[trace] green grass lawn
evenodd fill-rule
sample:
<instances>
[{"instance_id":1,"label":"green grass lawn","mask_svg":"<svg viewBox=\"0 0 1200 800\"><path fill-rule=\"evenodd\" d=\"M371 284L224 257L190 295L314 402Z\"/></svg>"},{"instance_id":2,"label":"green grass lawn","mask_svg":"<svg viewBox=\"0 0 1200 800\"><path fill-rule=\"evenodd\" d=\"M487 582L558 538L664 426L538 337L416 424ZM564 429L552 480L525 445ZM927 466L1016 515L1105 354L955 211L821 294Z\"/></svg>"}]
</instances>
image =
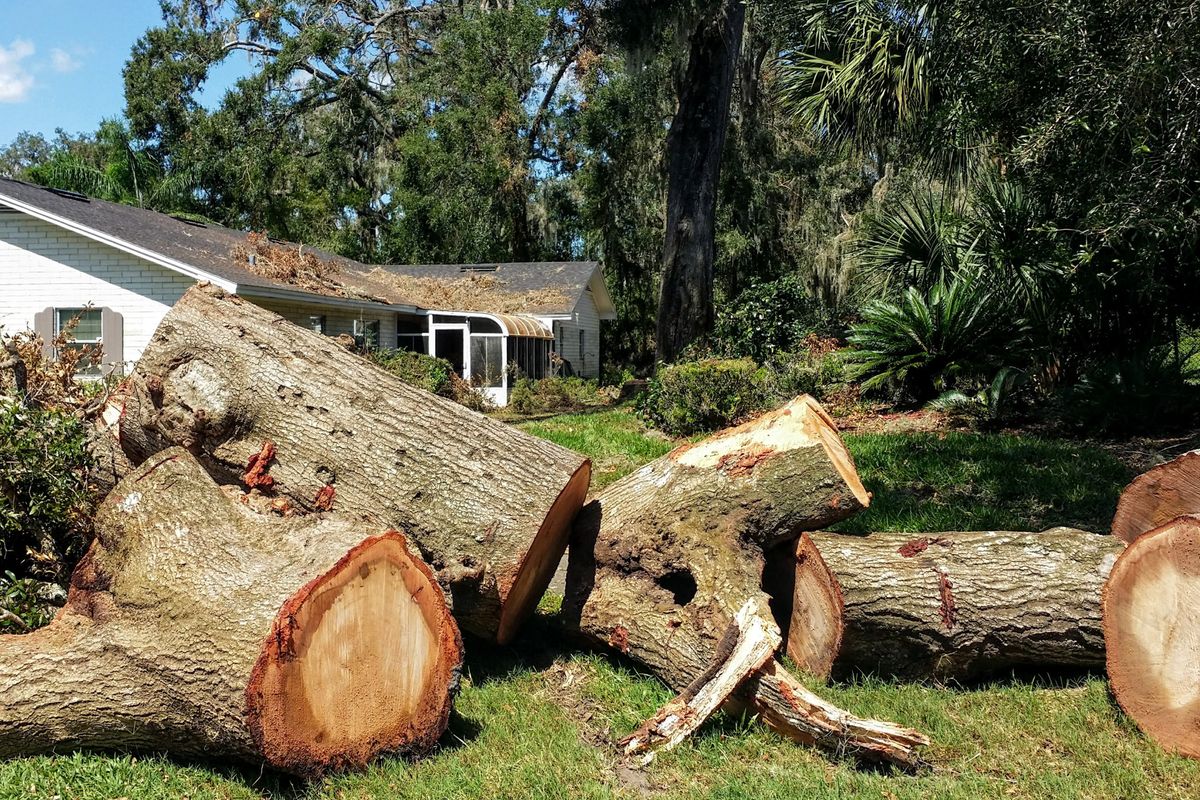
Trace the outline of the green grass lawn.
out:
<instances>
[{"instance_id":1,"label":"green grass lawn","mask_svg":"<svg viewBox=\"0 0 1200 800\"><path fill-rule=\"evenodd\" d=\"M623 768L608 742L630 731L669 696L660 684L598 655L575 652L559 642L552 598L514 646L498 649L469 641L464 686L451 729L438 752L416 765L388 759L364 774L340 776L307 787L251 772L138 755L73 755L0 762L0 797L116 798L238 798L263 797L364 798L827 798L901 800L923 798L1194 798L1200 795L1200 763L1166 755L1145 739L1111 702L1103 677L1010 680L965 690L870 681L819 687L821 694L849 710L918 727L932 737L932 770L917 776L870 770L783 740L751 721L719 716L691 742L661 756L644 771ZM1119 462L1097 449L1069 442L992 435L872 434L847 437L867 486L876 494L872 509L844 525L854 530L1036 529L1065 522L1103 531L1121 486L1130 477ZM671 442L646 437L631 414L621 409L524 423L526 429L580 450L595 458L598 479L607 482L671 448Z\"/></svg>"},{"instance_id":2,"label":"green grass lawn","mask_svg":"<svg viewBox=\"0 0 1200 800\"><path fill-rule=\"evenodd\" d=\"M538 421L521 423L517 426L529 433L555 442L589 456L593 461L592 491L600 489L639 466L668 452L675 445L669 439L651 433L627 407L616 408L553 417Z\"/></svg>"}]
</instances>

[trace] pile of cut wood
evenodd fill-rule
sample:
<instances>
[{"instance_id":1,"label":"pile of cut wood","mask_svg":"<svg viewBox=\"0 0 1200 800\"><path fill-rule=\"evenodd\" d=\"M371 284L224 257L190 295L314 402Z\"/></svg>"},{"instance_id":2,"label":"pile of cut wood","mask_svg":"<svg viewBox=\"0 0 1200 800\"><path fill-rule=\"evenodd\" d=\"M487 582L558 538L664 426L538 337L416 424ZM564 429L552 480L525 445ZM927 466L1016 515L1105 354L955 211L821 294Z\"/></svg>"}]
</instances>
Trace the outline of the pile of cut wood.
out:
<instances>
[{"instance_id":1,"label":"pile of cut wood","mask_svg":"<svg viewBox=\"0 0 1200 800\"><path fill-rule=\"evenodd\" d=\"M513 642L570 545L563 622L583 640L633 658L679 694L621 744L631 755L677 744L720 708L749 711L795 740L909 768L921 765L925 736L900 725L856 717L813 694L784 665L785 654L811 677L864 669L920 679L968 680L1021 667L1097 667L1106 659L1119 702L1149 734L1176 751L1200 756L1200 519L1177 515L1200 508L1195 456L1138 479L1123 499L1115 538L1075 530L852 536L818 532L864 508L870 499L830 418L807 396L749 423L675 450L587 500L591 466L583 457L404 384L336 344L211 286L192 289L167 316L97 429L94 446L113 483L95 516L96 541L73 575L67 605L50 626L28 635L0 637L0 756L65 748L135 748L256 761L303 776L363 765L380 753L426 754L448 723L464 651L459 629L499 643Z\"/></svg>"}]
</instances>

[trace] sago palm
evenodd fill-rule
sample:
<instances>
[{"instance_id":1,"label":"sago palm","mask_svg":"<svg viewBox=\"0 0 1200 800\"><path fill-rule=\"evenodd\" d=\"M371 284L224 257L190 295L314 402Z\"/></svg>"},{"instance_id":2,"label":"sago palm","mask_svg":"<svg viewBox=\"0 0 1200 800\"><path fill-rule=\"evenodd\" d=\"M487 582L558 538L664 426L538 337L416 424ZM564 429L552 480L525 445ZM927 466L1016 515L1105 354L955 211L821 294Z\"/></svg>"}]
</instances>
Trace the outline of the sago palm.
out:
<instances>
[{"instance_id":1,"label":"sago palm","mask_svg":"<svg viewBox=\"0 0 1200 800\"><path fill-rule=\"evenodd\" d=\"M960 379L986 373L1014 355L1026 336L1024 324L1011 318L998 298L985 288L977 276L962 275L947 283L937 282L925 293L916 287L908 287L898 302L878 300L867 303L862 309L863 321L853 327L848 340L855 350L850 358L853 376L862 379L864 389L889 387L902 397L922 405L955 385Z\"/></svg>"}]
</instances>

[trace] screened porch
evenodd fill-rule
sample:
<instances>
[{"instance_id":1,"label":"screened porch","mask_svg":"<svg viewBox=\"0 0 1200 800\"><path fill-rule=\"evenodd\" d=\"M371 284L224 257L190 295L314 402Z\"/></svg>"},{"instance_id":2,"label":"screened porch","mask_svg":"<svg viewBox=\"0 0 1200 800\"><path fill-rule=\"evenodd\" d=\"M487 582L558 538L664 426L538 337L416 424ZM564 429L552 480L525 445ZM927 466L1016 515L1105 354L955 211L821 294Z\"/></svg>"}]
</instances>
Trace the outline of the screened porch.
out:
<instances>
[{"instance_id":1,"label":"screened porch","mask_svg":"<svg viewBox=\"0 0 1200 800\"><path fill-rule=\"evenodd\" d=\"M461 377L479 389L496 405L507 405L511 383L519 377L541 379L549 374L554 338L550 329L534 317L475 312L453 313L431 313L420 315L398 315L396 348L429 354L447 360Z\"/></svg>"}]
</instances>

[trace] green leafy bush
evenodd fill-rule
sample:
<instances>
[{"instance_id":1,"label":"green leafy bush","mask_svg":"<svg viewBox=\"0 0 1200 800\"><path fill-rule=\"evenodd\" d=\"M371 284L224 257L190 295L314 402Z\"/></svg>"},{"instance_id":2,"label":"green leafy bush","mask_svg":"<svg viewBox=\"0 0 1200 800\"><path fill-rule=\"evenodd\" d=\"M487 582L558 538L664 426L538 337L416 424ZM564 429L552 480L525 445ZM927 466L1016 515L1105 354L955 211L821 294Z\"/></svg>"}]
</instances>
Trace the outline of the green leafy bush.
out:
<instances>
[{"instance_id":1,"label":"green leafy bush","mask_svg":"<svg viewBox=\"0 0 1200 800\"><path fill-rule=\"evenodd\" d=\"M899 398L922 404L955 387L960 380L978 377L1013 362L1025 347L1026 327L1005 310L1001 299L983 287L980 281L964 276L947 283L937 282L926 292L910 286L898 303L876 300L863 306L863 322L853 327L848 340L854 349L852 377L863 380L862 389L891 388Z\"/></svg>"},{"instance_id":2,"label":"green leafy bush","mask_svg":"<svg viewBox=\"0 0 1200 800\"><path fill-rule=\"evenodd\" d=\"M60 601L65 598L65 594L59 587L29 578L19 578L10 570L6 570L0 577L0 633L21 633L44 625L50 622Z\"/></svg>"},{"instance_id":3,"label":"green leafy bush","mask_svg":"<svg viewBox=\"0 0 1200 800\"><path fill-rule=\"evenodd\" d=\"M720 353L740 358L752 358L760 362L778 353L790 352L799 348L803 339L822 325L822 313L819 304L808 294L797 275L788 275L775 281L753 285L744 290L733 301L720 306L713 336L714 349Z\"/></svg>"},{"instance_id":4,"label":"green leafy bush","mask_svg":"<svg viewBox=\"0 0 1200 800\"><path fill-rule=\"evenodd\" d=\"M1003 424L1011 415L1016 398L1017 390L1023 385L1024 373L1014 368L1006 367L999 370L993 379L972 393L956 389L945 392L929 404L929 408L946 413L951 419L965 422L971 426L982 429L996 428Z\"/></svg>"},{"instance_id":5,"label":"green leafy bush","mask_svg":"<svg viewBox=\"0 0 1200 800\"><path fill-rule=\"evenodd\" d=\"M449 361L424 354L402 350L377 350L369 353L368 357L376 364L406 383L447 398L454 399L453 368Z\"/></svg>"},{"instance_id":6,"label":"green leafy bush","mask_svg":"<svg viewBox=\"0 0 1200 800\"><path fill-rule=\"evenodd\" d=\"M1197 351L1181 349L1177 354L1172 346L1162 346L1141 354L1102 362L1089 369L1080 382L1063 390L1055 400L1055 411L1062 416L1062 421L1089 434L1128 435L1167 430L1189 430L1200 424L1200 363L1196 358Z\"/></svg>"},{"instance_id":7,"label":"green leafy bush","mask_svg":"<svg viewBox=\"0 0 1200 800\"><path fill-rule=\"evenodd\" d=\"M512 386L509 396L509 408L517 413L526 414L577 410L605 405L612 401L612 392L606 391L594 381L576 377L553 376L534 381L527 378L518 378Z\"/></svg>"},{"instance_id":8,"label":"green leafy bush","mask_svg":"<svg viewBox=\"0 0 1200 800\"><path fill-rule=\"evenodd\" d=\"M770 371L749 359L708 359L661 367L639 400L639 410L649 423L672 435L684 435L713 430L735 423L772 406L775 402Z\"/></svg>"},{"instance_id":9,"label":"green leafy bush","mask_svg":"<svg viewBox=\"0 0 1200 800\"><path fill-rule=\"evenodd\" d=\"M773 392L781 403L803 394L809 394L821 401L832 392L845 387L848 381L844 350L838 348L836 340L811 335L804 340L804 348L796 352L778 354L765 364L771 372Z\"/></svg>"},{"instance_id":10,"label":"green leafy bush","mask_svg":"<svg viewBox=\"0 0 1200 800\"><path fill-rule=\"evenodd\" d=\"M25 407L7 398L0 398L0 565L18 572L63 579L85 546L90 504L86 490L87 470L91 462L86 446L84 426L73 415L65 411Z\"/></svg>"}]
</instances>

